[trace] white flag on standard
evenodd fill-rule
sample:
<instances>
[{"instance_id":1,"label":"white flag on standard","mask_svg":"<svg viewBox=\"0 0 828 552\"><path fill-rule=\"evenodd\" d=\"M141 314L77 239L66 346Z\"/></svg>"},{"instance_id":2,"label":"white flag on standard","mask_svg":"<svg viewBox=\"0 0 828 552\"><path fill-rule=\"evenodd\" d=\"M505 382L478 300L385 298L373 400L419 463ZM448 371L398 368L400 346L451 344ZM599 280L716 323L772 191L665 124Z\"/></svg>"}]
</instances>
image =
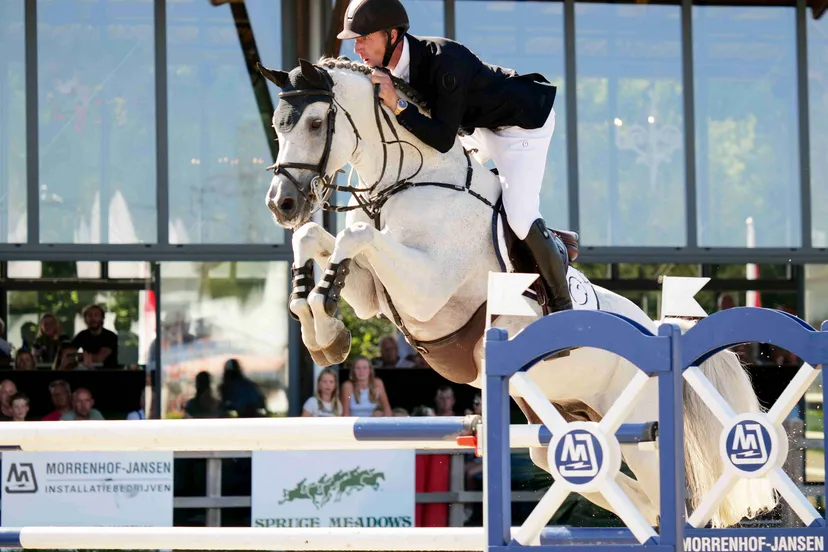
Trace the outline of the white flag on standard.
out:
<instances>
[{"instance_id":1,"label":"white flag on standard","mask_svg":"<svg viewBox=\"0 0 828 552\"><path fill-rule=\"evenodd\" d=\"M487 310L489 316L500 315L531 316L538 315L533 307L534 302L521 294L538 278L538 274L526 273L507 273L489 272Z\"/></svg>"},{"instance_id":2,"label":"white flag on standard","mask_svg":"<svg viewBox=\"0 0 828 552\"><path fill-rule=\"evenodd\" d=\"M708 315L694 297L711 279L707 277L674 277L662 276L661 318L670 317L698 317L703 318Z\"/></svg>"}]
</instances>

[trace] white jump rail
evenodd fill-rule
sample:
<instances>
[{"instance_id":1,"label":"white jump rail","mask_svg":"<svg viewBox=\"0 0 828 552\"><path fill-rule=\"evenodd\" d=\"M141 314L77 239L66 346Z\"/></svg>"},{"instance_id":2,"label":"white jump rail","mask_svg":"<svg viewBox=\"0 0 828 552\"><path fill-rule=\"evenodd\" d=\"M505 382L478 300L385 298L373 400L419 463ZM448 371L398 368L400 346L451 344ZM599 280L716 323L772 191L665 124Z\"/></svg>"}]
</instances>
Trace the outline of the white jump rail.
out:
<instances>
[{"instance_id":1,"label":"white jump rail","mask_svg":"<svg viewBox=\"0 0 828 552\"><path fill-rule=\"evenodd\" d=\"M477 445L476 435L480 425L480 416L461 417L385 418L366 418L348 417L326 418L189 419L179 420L31 422L0 424L0 451L54 452L191 451L320 450L345 450L364 449L389 450L406 449L474 451ZM512 426L510 448L547 446L552 434L542 424ZM654 441L656 426L652 424L629 424L619 429L619 441L629 444Z\"/></svg>"},{"instance_id":2,"label":"white jump rail","mask_svg":"<svg viewBox=\"0 0 828 552\"><path fill-rule=\"evenodd\" d=\"M5 548L42 549L82 549L115 550L134 548L164 550L265 550L298 551L484 551L486 542L483 528L336 528L324 527L302 528L219 528L161 527L33 527L18 529L0 529L0 546ZM627 531L611 529L583 530L556 527L545 530L541 536L541 541L565 544L594 543L616 544L633 542Z\"/></svg>"}]
</instances>

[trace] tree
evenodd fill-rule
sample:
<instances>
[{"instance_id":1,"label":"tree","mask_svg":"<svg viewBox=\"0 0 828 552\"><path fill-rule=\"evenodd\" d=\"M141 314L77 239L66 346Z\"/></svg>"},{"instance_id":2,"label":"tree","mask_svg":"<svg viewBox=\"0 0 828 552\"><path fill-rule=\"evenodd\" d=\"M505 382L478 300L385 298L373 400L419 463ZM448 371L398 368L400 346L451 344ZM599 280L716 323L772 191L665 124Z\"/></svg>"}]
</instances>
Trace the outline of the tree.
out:
<instances>
[{"instance_id":1,"label":"tree","mask_svg":"<svg viewBox=\"0 0 828 552\"><path fill-rule=\"evenodd\" d=\"M340 303L337 316L351 333L352 339L350 352L346 362L352 362L357 356L365 356L370 359L379 356L379 342L381 338L390 335L396 335L397 329L390 321L384 318L375 317L365 320L358 318L349 304L343 299Z\"/></svg>"}]
</instances>

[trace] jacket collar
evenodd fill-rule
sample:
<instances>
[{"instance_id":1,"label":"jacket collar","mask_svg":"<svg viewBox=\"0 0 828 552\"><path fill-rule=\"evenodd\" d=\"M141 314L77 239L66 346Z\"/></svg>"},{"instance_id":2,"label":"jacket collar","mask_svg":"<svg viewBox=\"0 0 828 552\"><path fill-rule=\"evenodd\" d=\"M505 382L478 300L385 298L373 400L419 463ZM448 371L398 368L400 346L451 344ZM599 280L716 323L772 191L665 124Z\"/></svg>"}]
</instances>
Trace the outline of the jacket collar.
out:
<instances>
[{"instance_id":1,"label":"jacket collar","mask_svg":"<svg viewBox=\"0 0 828 552\"><path fill-rule=\"evenodd\" d=\"M408 43L409 53L409 83L413 83L419 79L419 71L425 52L425 46L420 39L407 33L405 34Z\"/></svg>"}]
</instances>

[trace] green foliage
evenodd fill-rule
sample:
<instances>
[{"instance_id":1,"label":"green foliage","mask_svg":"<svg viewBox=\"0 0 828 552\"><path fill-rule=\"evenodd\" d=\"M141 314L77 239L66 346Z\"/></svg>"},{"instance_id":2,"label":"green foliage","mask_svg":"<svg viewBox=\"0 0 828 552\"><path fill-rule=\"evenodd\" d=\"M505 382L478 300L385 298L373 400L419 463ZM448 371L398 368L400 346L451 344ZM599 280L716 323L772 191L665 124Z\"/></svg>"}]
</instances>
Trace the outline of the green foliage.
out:
<instances>
[{"instance_id":1,"label":"green foliage","mask_svg":"<svg viewBox=\"0 0 828 552\"><path fill-rule=\"evenodd\" d=\"M352 346L346 362L351 362L358 356L365 356L370 359L379 356L379 341L382 337L395 334L396 328L391 322L384 318L373 317L367 320L363 320L357 317L352 308L343 298L340 303L337 316L351 333L352 337Z\"/></svg>"},{"instance_id":2,"label":"green foliage","mask_svg":"<svg viewBox=\"0 0 828 552\"><path fill-rule=\"evenodd\" d=\"M39 315L49 312L53 313L57 319L64 333L71 338L84 328L75 328L75 317L82 311L84 307L93 302L95 297L95 291L81 291L61 290L59 291L48 291L38 292L36 307ZM42 279L68 279L77 278L76 262L42 262Z\"/></svg>"}]
</instances>

